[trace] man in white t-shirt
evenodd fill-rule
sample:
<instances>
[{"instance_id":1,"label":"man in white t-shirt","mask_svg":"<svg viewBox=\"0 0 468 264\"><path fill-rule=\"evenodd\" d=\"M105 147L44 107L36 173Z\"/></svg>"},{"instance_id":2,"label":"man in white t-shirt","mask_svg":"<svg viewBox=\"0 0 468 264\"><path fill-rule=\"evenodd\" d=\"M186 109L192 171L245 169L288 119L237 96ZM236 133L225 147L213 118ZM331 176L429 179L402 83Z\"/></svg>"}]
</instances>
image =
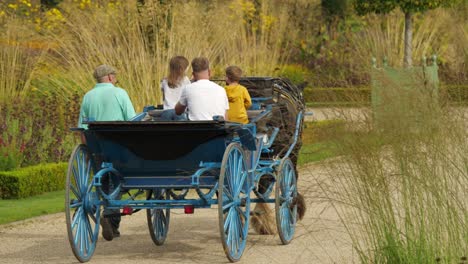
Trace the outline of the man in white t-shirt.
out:
<instances>
[{"instance_id":1,"label":"man in white t-shirt","mask_svg":"<svg viewBox=\"0 0 468 264\"><path fill-rule=\"evenodd\" d=\"M225 120L228 120L227 111L229 108L229 102L224 88L209 80L210 76L209 62L207 58L203 57L199 57L192 60L191 64L192 66L194 82L184 87L179 102L176 104L175 109L176 114L181 115L188 107L188 116L189 120L213 120L213 116L223 116Z\"/></svg>"}]
</instances>

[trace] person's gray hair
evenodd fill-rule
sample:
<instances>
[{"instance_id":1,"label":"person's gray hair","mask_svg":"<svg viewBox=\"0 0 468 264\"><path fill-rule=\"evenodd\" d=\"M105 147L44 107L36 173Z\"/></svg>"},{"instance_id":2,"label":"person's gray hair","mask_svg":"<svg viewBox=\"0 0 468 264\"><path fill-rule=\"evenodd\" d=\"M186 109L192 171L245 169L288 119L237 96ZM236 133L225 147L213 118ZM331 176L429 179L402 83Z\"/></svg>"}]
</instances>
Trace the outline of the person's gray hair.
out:
<instances>
[{"instance_id":1,"label":"person's gray hair","mask_svg":"<svg viewBox=\"0 0 468 264\"><path fill-rule=\"evenodd\" d=\"M112 67L108 65L104 64L103 65L99 65L94 71L93 76L97 82L102 82L104 77L110 74L116 75L116 70Z\"/></svg>"}]
</instances>

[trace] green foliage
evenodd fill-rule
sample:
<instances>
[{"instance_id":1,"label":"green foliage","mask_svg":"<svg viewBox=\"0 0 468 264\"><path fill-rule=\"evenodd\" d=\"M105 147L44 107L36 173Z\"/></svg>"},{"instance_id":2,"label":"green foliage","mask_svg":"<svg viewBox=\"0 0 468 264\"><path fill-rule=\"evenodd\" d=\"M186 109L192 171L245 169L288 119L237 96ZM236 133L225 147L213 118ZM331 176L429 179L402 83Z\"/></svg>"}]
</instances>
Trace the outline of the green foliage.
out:
<instances>
[{"instance_id":1,"label":"green foliage","mask_svg":"<svg viewBox=\"0 0 468 264\"><path fill-rule=\"evenodd\" d=\"M321 3L322 9L327 19L333 19L333 17L335 17L344 18L347 14L349 2L349 0L322 0Z\"/></svg>"},{"instance_id":2,"label":"green foliage","mask_svg":"<svg viewBox=\"0 0 468 264\"><path fill-rule=\"evenodd\" d=\"M294 84L297 85L305 83L310 79L311 74L309 70L303 66L302 65L294 64L290 64L283 66L279 74L279 76L287 78Z\"/></svg>"},{"instance_id":3,"label":"green foliage","mask_svg":"<svg viewBox=\"0 0 468 264\"><path fill-rule=\"evenodd\" d=\"M31 127L30 120L25 120L24 119L20 127L20 120L14 118L14 117L7 115L5 118L3 125L0 131L3 131L0 138L0 171L6 171L11 170L17 168L21 166L25 158L25 150L27 142L31 141L32 132Z\"/></svg>"},{"instance_id":4,"label":"green foliage","mask_svg":"<svg viewBox=\"0 0 468 264\"><path fill-rule=\"evenodd\" d=\"M341 88L337 87L324 88L306 87L303 93L304 98L307 104L316 106L321 105L335 105L339 106L352 105L370 105L371 93L370 87L364 86L362 87L345 87ZM443 104L448 103L458 105L464 105L468 104L468 85L441 85L440 90L440 99Z\"/></svg>"},{"instance_id":5,"label":"green foliage","mask_svg":"<svg viewBox=\"0 0 468 264\"><path fill-rule=\"evenodd\" d=\"M26 98L16 98L0 105L0 133L1 137L0 146L0 171L9 170L23 166L33 165L41 163L58 162L66 160L77 141L73 133L69 131L70 126L75 128L78 118L80 98L76 95L73 100L65 100L56 94L50 93L41 94L39 91L34 91Z\"/></svg>"},{"instance_id":6,"label":"green foliage","mask_svg":"<svg viewBox=\"0 0 468 264\"><path fill-rule=\"evenodd\" d=\"M303 141L298 160L298 164L301 165L308 163L322 160L339 155L339 152L336 143L337 137L345 133L345 123L341 120L328 120L322 121L306 122L304 128L302 136L302 143Z\"/></svg>"},{"instance_id":7,"label":"green foliage","mask_svg":"<svg viewBox=\"0 0 468 264\"><path fill-rule=\"evenodd\" d=\"M399 0L355 0L355 9L359 15L364 15L370 13L378 13L376 14L384 13L388 13L398 7L405 13L410 12L423 12L428 10L437 8L441 6L446 6L451 3L455 3L457 0L421 0L417 1Z\"/></svg>"},{"instance_id":8,"label":"green foliage","mask_svg":"<svg viewBox=\"0 0 468 264\"><path fill-rule=\"evenodd\" d=\"M62 190L65 185L67 163L54 163L50 164L43 164L19 169L14 171L0 172L0 197L4 199L23 198L51 191Z\"/></svg>"}]
</instances>

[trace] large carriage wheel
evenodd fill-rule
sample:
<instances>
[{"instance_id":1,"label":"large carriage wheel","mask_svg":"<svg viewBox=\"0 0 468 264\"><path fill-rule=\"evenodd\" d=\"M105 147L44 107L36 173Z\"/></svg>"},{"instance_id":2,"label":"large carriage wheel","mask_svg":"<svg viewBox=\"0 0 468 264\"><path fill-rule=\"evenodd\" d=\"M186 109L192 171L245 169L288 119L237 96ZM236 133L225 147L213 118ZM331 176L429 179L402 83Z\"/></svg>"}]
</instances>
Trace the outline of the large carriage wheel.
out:
<instances>
[{"instance_id":1,"label":"large carriage wheel","mask_svg":"<svg viewBox=\"0 0 468 264\"><path fill-rule=\"evenodd\" d=\"M244 156L244 152L240 144L236 143L231 143L226 149L223 158L220 173L218 191L219 228L223 247L227 258L232 262L238 261L241 257L245 248L247 237L249 224L250 204L250 180L248 175Z\"/></svg>"},{"instance_id":2,"label":"large carriage wheel","mask_svg":"<svg viewBox=\"0 0 468 264\"><path fill-rule=\"evenodd\" d=\"M153 241L157 246L162 245L165 241L169 229L170 217L170 209L147 209L147 220L150 234ZM170 199L169 193L164 189L157 189L153 190L149 190L147 195L147 199L156 199L160 200L165 198Z\"/></svg>"},{"instance_id":3,"label":"large carriage wheel","mask_svg":"<svg viewBox=\"0 0 468 264\"><path fill-rule=\"evenodd\" d=\"M95 187L92 185L92 181L94 173L91 159L86 146L82 144L77 146L70 157L66 182L65 207L67 229L69 241L73 252L76 258L81 262L85 262L91 259L94 252L98 238L100 218L99 197Z\"/></svg>"},{"instance_id":4,"label":"large carriage wheel","mask_svg":"<svg viewBox=\"0 0 468 264\"><path fill-rule=\"evenodd\" d=\"M289 244L293 237L295 232L295 228L297 221L297 209L296 198L298 194L297 189L297 182L295 170L292 162L288 157L287 159L282 160L278 169L275 192L275 200L276 222L279 236L283 244Z\"/></svg>"}]
</instances>

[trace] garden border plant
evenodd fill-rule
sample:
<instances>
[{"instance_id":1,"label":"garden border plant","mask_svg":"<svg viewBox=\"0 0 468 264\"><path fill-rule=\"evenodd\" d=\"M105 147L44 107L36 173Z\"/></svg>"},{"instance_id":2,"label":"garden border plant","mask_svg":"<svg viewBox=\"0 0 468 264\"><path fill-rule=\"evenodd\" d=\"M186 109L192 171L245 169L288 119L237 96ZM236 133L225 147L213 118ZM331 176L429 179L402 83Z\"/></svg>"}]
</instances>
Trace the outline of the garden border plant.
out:
<instances>
[{"instance_id":1,"label":"garden border plant","mask_svg":"<svg viewBox=\"0 0 468 264\"><path fill-rule=\"evenodd\" d=\"M49 164L42 164L34 166L21 168L17 170L0 172L0 197L3 199L14 199L23 198L48 192L59 190L63 190L65 185L65 179L67 167L67 163L51 163Z\"/></svg>"}]
</instances>

